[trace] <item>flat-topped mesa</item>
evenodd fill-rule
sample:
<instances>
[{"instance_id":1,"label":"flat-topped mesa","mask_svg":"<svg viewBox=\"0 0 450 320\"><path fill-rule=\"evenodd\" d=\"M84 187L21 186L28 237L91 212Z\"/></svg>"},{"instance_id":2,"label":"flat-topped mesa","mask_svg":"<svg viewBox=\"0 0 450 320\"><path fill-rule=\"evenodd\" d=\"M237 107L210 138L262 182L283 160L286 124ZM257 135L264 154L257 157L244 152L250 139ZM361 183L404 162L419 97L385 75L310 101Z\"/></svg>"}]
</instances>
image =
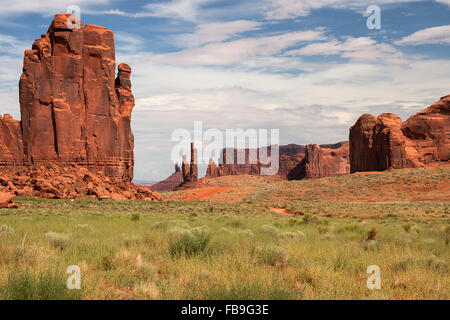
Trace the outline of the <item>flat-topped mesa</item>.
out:
<instances>
[{"instance_id":1,"label":"flat-topped mesa","mask_svg":"<svg viewBox=\"0 0 450 320\"><path fill-rule=\"evenodd\" d=\"M34 42L32 49L25 52L23 71L20 81L20 104L23 132L23 140L24 158L26 163L50 162L76 164L82 165L95 172L99 171L110 177L132 181L134 160L133 155L134 140L130 124L134 100L131 90L130 74L132 69L126 64L119 64L117 80L115 77L115 52L113 32L106 28L93 25L81 25L79 29L70 27L71 14L57 14L47 32Z\"/></svg>"},{"instance_id":2,"label":"flat-topped mesa","mask_svg":"<svg viewBox=\"0 0 450 320\"><path fill-rule=\"evenodd\" d=\"M279 170L276 175L282 179L295 180L307 178L317 178L349 174L350 170L349 157L349 142L341 142L336 144L324 145L288 145L279 147ZM252 175L257 175L261 174L261 168L265 166L259 159L260 151L270 157L272 147L266 147L258 149L252 149L252 154L249 149L222 149L222 161L218 166L211 160L206 173L206 177L212 177L247 174ZM243 155L242 164L238 160L238 152Z\"/></svg>"},{"instance_id":3,"label":"flat-topped mesa","mask_svg":"<svg viewBox=\"0 0 450 320\"><path fill-rule=\"evenodd\" d=\"M350 129L350 152L351 172L370 171L381 171L389 169L395 169L421 167L433 162L450 160L450 96L445 96L436 103L411 117L404 123L397 115L390 113L385 113L377 117L367 114L362 115Z\"/></svg>"}]
</instances>

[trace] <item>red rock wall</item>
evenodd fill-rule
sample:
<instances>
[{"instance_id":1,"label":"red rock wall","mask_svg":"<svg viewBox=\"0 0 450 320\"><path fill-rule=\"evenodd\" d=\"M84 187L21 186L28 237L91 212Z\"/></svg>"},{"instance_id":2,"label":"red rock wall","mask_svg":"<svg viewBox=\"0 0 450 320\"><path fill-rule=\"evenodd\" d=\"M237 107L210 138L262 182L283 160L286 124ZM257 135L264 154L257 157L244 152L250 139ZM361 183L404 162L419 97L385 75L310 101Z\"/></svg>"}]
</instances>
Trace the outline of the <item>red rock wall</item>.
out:
<instances>
[{"instance_id":1,"label":"red rock wall","mask_svg":"<svg viewBox=\"0 0 450 320\"><path fill-rule=\"evenodd\" d=\"M327 148L323 148L317 145L307 145L304 160L305 178L319 178L323 177L344 175L349 174L350 170L349 157L349 143L345 142L340 147L335 149Z\"/></svg>"},{"instance_id":2,"label":"red rock wall","mask_svg":"<svg viewBox=\"0 0 450 320\"><path fill-rule=\"evenodd\" d=\"M0 114L0 166L8 166L23 165L23 145L21 127L20 121L14 120L9 114L5 114L3 118Z\"/></svg>"},{"instance_id":3,"label":"red rock wall","mask_svg":"<svg viewBox=\"0 0 450 320\"><path fill-rule=\"evenodd\" d=\"M280 154L279 170L277 175L282 179L294 180L308 178L316 178L348 174L350 172L349 155L349 142L344 142L332 145L310 145L304 146L294 145L280 146L279 150ZM206 177L213 177L230 175L249 174L255 175L260 174L261 163L251 164L249 161L249 150L245 149L245 164L237 164L237 150L234 150L234 164L227 164L221 163L218 167L213 161L208 167ZM223 151L222 162L225 162L227 153ZM271 152L269 147L268 155L270 156Z\"/></svg>"},{"instance_id":4,"label":"red rock wall","mask_svg":"<svg viewBox=\"0 0 450 320\"><path fill-rule=\"evenodd\" d=\"M394 114L385 113L377 117L368 114L362 115L350 129L350 156L351 172L370 171L383 171L389 169L395 169L419 167L435 161L448 161L450 157L450 96L446 96L435 104L411 117L403 123L399 117Z\"/></svg>"},{"instance_id":5,"label":"red rock wall","mask_svg":"<svg viewBox=\"0 0 450 320\"><path fill-rule=\"evenodd\" d=\"M56 15L47 33L34 42L32 49L25 52L23 73L20 80L20 102L23 131L23 143L25 159L28 163L36 163L46 161L65 163L74 163L85 166L94 171L102 171L106 176L119 177L126 181L131 181L133 174L133 138L130 123L134 100L131 90L130 74L132 69L124 63L119 66L117 79L115 79L115 52L113 34L109 29L88 24L80 29L69 29L65 23L70 14Z\"/></svg>"}]
</instances>

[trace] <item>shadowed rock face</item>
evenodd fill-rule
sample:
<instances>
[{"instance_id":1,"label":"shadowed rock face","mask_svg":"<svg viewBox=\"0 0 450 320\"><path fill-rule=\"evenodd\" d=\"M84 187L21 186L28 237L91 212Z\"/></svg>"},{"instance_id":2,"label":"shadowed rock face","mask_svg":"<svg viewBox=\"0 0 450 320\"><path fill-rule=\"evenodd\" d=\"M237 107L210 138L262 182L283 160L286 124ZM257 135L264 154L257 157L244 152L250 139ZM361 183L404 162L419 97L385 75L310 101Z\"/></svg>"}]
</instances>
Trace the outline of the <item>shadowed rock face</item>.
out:
<instances>
[{"instance_id":1,"label":"shadowed rock face","mask_svg":"<svg viewBox=\"0 0 450 320\"><path fill-rule=\"evenodd\" d=\"M350 129L350 154L351 172L370 171L383 171L391 168L395 169L419 167L435 161L448 161L450 157L450 96L446 96L436 103L411 117L403 123L399 117L394 114L385 113L377 117L368 114L362 115Z\"/></svg>"},{"instance_id":2,"label":"shadowed rock face","mask_svg":"<svg viewBox=\"0 0 450 320\"><path fill-rule=\"evenodd\" d=\"M23 72L20 81L20 101L23 135L24 160L28 163L36 163L46 161L79 164L114 178L120 177L125 181L131 181L133 176L133 138L130 123L134 100L131 90L130 74L132 69L126 64L119 65L117 79L115 79L115 52L113 34L109 29L88 24L80 29L69 29L66 23L71 14L62 14L56 16L47 33L33 43L32 49L25 52Z\"/></svg>"}]
</instances>

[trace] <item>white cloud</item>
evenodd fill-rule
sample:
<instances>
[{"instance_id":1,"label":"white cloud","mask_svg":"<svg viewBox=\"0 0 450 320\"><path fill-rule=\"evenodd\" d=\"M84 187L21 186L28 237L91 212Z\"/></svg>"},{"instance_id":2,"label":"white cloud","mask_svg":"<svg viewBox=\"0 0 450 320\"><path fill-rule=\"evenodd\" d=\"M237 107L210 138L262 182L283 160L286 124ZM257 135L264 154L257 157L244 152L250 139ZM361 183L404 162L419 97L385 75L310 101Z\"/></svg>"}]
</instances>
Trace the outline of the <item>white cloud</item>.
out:
<instances>
[{"instance_id":1,"label":"white cloud","mask_svg":"<svg viewBox=\"0 0 450 320\"><path fill-rule=\"evenodd\" d=\"M145 39L137 35L126 32L120 31L114 33L114 38L116 42L116 51L129 52L127 53L140 52L145 43Z\"/></svg>"},{"instance_id":2,"label":"white cloud","mask_svg":"<svg viewBox=\"0 0 450 320\"><path fill-rule=\"evenodd\" d=\"M450 44L450 24L445 26L441 26L424 29L416 32L396 42L396 44L401 45L412 45L435 44Z\"/></svg>"},{"instance_id":3,"label":"white cloud","mask_svg":"<svg viewBox=\"0 0 450 320\"><path fill-rule=\"evenodd\" d=\"M283 50L302 42L322 40L326 39L322 31L300 31L284 33L280 35L256 38L247 38L226 42L221 42L208 44L200 48L196 48L184 50L178 52L156 55L153 59L158 62L179 65L228 65L243 62L250 58L260 56L268 56L279 53Z\"/></svg>"},{"instance_id":4,"label":"white cloud","mask_svg":"<svg viewBox=\"0 0 450 320\"><path fill-rule=\"evenodd\" d=\"M163 179L174 170L169 158L171 148L170 135L175 128L192 129L194 120L202 120L206 128L280 128L281 144L294 143L329 143L348 139L348 128L363 113L379 114L383 112L397 113L403 118L422 109L449 92L447 83L450 60L411 60L409 66L366 63L354 60L343 63L325 63L306 65L312 67L302 74L294 75L248 70L247 66L228 68L219 68L215 66L183 65L170 65L156 61L149 53L119 57L121 61L125 61L133 67L132 79L136 105L133 115L133 128L135 135L136 177ZM298 64L296 57L267 57L250 57L246 63L259 65Z\"/></svg>"},{"instance_id":5,"label":"white cloud","mask_svg":"<svg viewBox=\"0 0 450 320\"><path fill-rule=\"evenodd\" d=\"M290 51L285 54L290 55L304 55L308 56L321 55L325 56L332 55L338 55L343 58L347 58L353 61L360 62L376 62L390 64L404 64L408 62L402 53L391 45L383 43L378 43L373 39L366 37L352 38L354 37L347 37L345 41L342 42L335 39L331 41L311 44L299 49Z\"/></svg>"},{"instance_id":6,"label":"white cloud","mask_svg":"<svg viewBox=\"0 0 450 320\"><path fill-rule=\"evenodd\" d=\"M435 0L436 2L448 5L450 8L450 0Z\"/></svg>"},{"instance_id":7,"label":"white cloud","mask_svg":"<svg viewBox=\"0 0 450 320\"><path fill-rule=\"evenodd\" d=\"M180 18L187 21L196 21L198 17L198 12L201 6L206 3L210 2L210 0L174 0L164 3L153 3L145 5L144 8L147 12L142 12L143 15L147 14L155 17L170 18Z\"/></svg>"},{"instance_id":8,"label":"white cloud","mask_svg":"<svg viewBox=\"0 0 450 320\"><path fill-rule=\"evenodd\" d=\"M10 1L6 4L2 4L2 8L0 11L0 16L4 17L8 17L12 15L21 15L27 13L39 13L45 15L53 15L51 14L66 12L67 7L71 5L77 5L81 7L83 13L84 9L88 10L91 6L105 5L111 3L112 0L47 0L43 1L29 0L21 0L19 1Z\"/></svg>"},{"instance_id":9,"label":"white cloud","mask_svg":"<svg viewBox=\"0 0 450 320\"><path fill-rule=\"evenodd\" d=\"M266 13L266 18L270 20L275 20L292 19L309 15L312 10L328 7L341 8L356 10L361 10L366 9L369 5L378 4L376 5L424 1L422 0L379 0L375 3L371 0L298 0L271 0L269 7ZM440 1L450 1L448 0L437 0Z\"/></svg>"},{"instance_id":10,"label":"white cloud","mask_svg":"<svg viewBox=\"0 0 450 320\"><path fill-rule=\"evenodd\" d=\"M176 36L176 43L182 47L197 47L204 44L227 40L241 33L256 30L263 24L259 22L246 20L234 20L236 21L210 23L204 24L199 24L196 28L195 32L190 34L180 34Z\"/></svg>"},{"instance_id":11,"label":"white cloud","mask_svg":"<svg viewBox=\"0 0 450 320\"><path fill-rule=\"evenodd\" d=\"M24 50L32 48L30 44L18 39L17 38L10 35L2 34L0 32L0 54L17 55L23 55L24 51Z\"/></svg>"}]
</instances>

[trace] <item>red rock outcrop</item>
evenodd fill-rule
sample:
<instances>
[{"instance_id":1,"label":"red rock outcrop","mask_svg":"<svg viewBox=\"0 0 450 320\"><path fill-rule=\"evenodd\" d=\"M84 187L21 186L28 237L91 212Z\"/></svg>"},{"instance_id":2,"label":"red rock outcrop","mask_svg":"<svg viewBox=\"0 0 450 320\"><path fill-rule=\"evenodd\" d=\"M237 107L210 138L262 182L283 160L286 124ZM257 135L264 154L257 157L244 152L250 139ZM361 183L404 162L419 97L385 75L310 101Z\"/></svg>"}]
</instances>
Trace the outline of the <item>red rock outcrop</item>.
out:
<instances>
[{"instance_id":1,"label":"red rock outcrop","mask_svg":"<svg viewBox=\"0 0 450 320\"><path fill-rule=\"evenodd\" d=\"M80 26L79 30L67 25L71 14L58 14L54 19L47 32L34 42L31 50L25 51L23 71L19 84L21 121L17 121L6 115L0 118L0 189L20 195L56 198L72 198L85 195L120 200L130 199L151 200L162 200L159 194L132 184L134 161L133 151L134 140L130 125L134 99L131 89L131 68L126 64L119 64L117 78L115 78L115 53L113 32L106 28L92 25Z\"/></svg>"},{"instance_id":2,"label":"red rock outcrop","mask_svg":"<svg viewBox=\"0 0 450 320\"><path fill-rule=\"evenodd\" d=\"M345 175L350 172L349 153L349 143L345 142L338 148L333 149L321 147L317 145L307 145L304 160L305 178L317 178L333 176Z\"/></svg>"},{"instance_id":3,"label":"red rock outcrop","mask_svg":"<svg viewBox=\"0 0 450 320\"><path fill-rule=\"evenodd\" d=\"M181 185L184 181L182 172L177 163L175 166L175 172L170 176L164 180L154 184L149 187L150 190L158 191L159 192L165 192L174 190L176 188Z\"/></svg>"},{"instance_id":4,"label":"red rock outcrop","mask_svg":"<svg viewBox=\"0 0 450 320\"><path fill-rule=\"evenodd\" d=\"M20 81L20 100L25 161L29 163L45 162L74 163L85 166L97 172L101 170L107 176L131 181L133 174L133 137L130 126L131 114L134 104L130 79L131 68L125 64L119 65L117 79L115 79L115 53L113 32L106 28L92 25L87 25L78 29L71 29L66 25L70 14L61 14L56 16L47 32L34 42L32 49L25 51L23 71Z\"/></svg>"},{"instance_id":5,"label":"red rock outcrop","mask_svg":"<svg viewBox=\"0 0 450 320\"><path fill-rule=\"evenodd\" d=\"M296 145L279 146L279 169L277 175L282 179L295 180L307 178L317 178L331 176L344 175L350 173L349 154L349 142L343 142L331 145L310 145L306 146ZM239 163L237 149L223 150L223 155L218 168L214 162L210 163L207 170L206 177L212 177L245 174L258 175L264 165L258 160L259 150L256 150L256 160L249 161L250 157L249 149L242 150L244 155L245 163ZM263 153L265 153L270 157L272 148L264 148ZM234 156L232 162L226 163L229 155Z\"/></svg>"},{"instance_id":6,"label":"red rock outcrop","mask_svg":"<svg viewBox=\"0 0 450 320\"><path fill-rule=\"evenodd\" d=\"M16 195L11 193L0 192L0 208L17 208L18 206L14 203L12 202Z\"/></svg>"},{"instance_id":7,"label":"red rock outcrop","mask_svg":"<svg viewBox=\"0 0 450 320\"><path fill-rule=\"evenodd\" d=\"M426 164L437 161L446 161L450 160L450 95L442 98L434 104L418 113L412 116L403 123L401 129L403 134L406 138L406 145L405 147L407 158L411 160L413 164L421 163Z\"/></svg>"},{"instance_id":8,"label":"red rock outcrop","mask_svg":"<svg viewBox=\"0 0 450 320\"><path fill-rule=\"evenodd\" d=\"M102 199L125 200L143 200L150 201L161 200L160 194L138 186L128 181L124 181L120 178L110 178L100 173L96 175L86 168L74 164L70 165L66 165L48 162L24 166L10 166L2 167L0 179L0 190L17 195L29 197L49 198L60 199L72 199L80 197L90 197Z\"/></svg>"},{"instance_id":9,"label":"red rock outcrop","mask_svg":"<svg viewBox=\"0 0 450 320\"><path fill-rule=\"evenodd\" d=\"M5 114L3 118L0 114L0 166L11 165L23 165L23 146L21 126L20 121L14 120L9 114Z\"/></svg>"},{"instance_id":10,"label":"red rock outcrop","mask_svg":"<svg viewBox=\"0 0 450 320\"><path fill-rule=\"evenodd\" d=\"M182 174L183 180L185 183L192 182L196 182L198 179L198 166L197 151L195 147L193 141L190 146L191 160L189 164L187 161L187 156L183 154L182 169Z\"/></svg>"},{"instance_id":11,"label":"red rock outcrop","mask_svg":"<svg viewBox=\"0 0 450 320\"><path fill-rule=\"evenodd\" d=\"M450 96L446 96L436 103L411 117L403 123L399 117L390 113L385 113L377 117L368 114L362 115L350 129L350 154L351 172L370 171L383 171L389 169L395 169L419 167L435 161L448 161L450 157Z\"/></svg>"}]
</instances>

